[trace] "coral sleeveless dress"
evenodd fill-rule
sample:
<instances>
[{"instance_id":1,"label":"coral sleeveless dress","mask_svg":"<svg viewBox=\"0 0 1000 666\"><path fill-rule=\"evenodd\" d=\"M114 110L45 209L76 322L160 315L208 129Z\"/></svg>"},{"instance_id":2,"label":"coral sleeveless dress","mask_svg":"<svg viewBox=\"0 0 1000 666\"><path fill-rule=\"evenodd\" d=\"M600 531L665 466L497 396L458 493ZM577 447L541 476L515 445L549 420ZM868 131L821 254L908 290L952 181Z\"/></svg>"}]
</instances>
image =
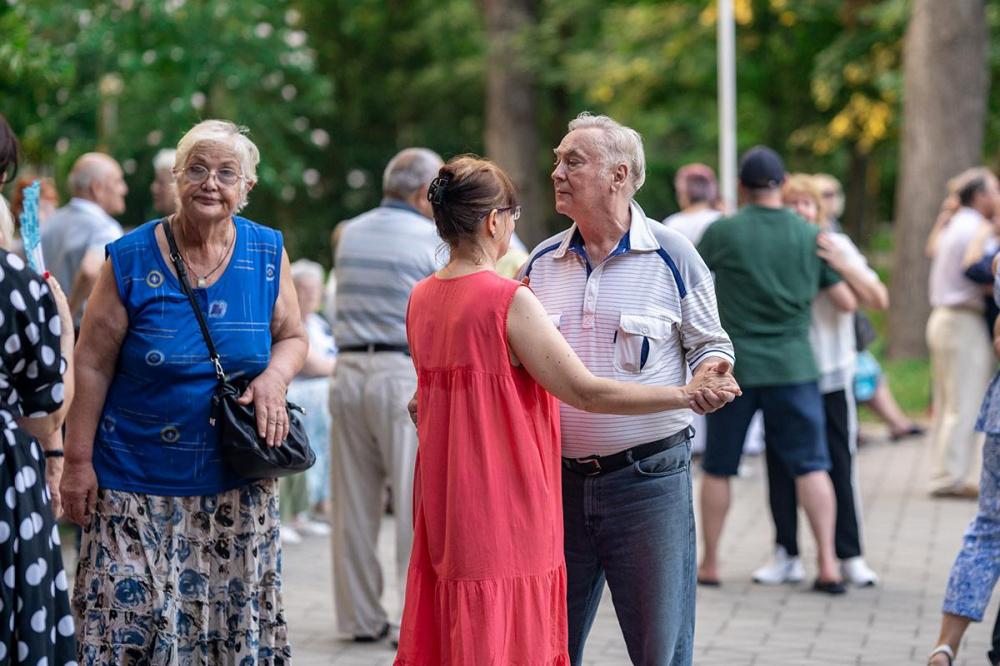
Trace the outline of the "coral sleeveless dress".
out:
<instances>
[{"instance_id":1,"label":"coral sleeveless dress","mask_svg":"<svg viewBox=\"0 0 1000 666\"><path fill-rule=\"evenodd\" d=\"M412 293L407 317L408 339L418 377L419 444L414 483L414 536L396 664L400 666L567 666L566 574L563 551L559 419L557 402L522 369L511 366L506 334L507 313L519 283L486 271L448 280L432 276L417 284Z\"/></svg>"}]
</instances>

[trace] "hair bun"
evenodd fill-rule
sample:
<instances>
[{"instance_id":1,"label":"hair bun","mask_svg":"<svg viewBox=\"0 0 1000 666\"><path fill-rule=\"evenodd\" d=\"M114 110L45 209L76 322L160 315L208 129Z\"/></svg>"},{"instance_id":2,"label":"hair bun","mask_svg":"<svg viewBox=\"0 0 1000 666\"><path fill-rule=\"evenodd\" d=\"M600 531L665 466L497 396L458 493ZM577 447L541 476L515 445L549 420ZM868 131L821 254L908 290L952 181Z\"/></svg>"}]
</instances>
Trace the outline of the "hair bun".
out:
<instances>
[{"instance_id":1,"label":"hair bun","mask_svg":"<svg viewBox=\"0 0 1000 666\"><path fill-rule=\"evenodd\" d=\"M444 196L452 179L449 174L444 176L439 176L433 179L428 189L428 193L427 197L430 202L435 205L440 205L443 201Z\"/></svg>"}]
</instances>

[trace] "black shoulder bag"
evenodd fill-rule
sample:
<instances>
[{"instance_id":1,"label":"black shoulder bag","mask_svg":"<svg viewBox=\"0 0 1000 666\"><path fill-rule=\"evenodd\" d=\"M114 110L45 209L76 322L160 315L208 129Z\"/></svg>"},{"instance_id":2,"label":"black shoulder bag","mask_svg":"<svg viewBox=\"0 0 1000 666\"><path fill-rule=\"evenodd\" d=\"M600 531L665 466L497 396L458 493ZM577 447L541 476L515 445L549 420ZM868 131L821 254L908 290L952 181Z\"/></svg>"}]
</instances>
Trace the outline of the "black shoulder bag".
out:
<instances>
[{"instance_id":1,"label":"black shoulder bag","mask_svg":"<svg viewBox=\"0 0 1000 666\"><path fill-rule=\"evenodd\" d=\"M304 471L315 463L316 458L297 412L303 411L299 406L285 402L289 420L289 432L283 444L271 448L258 434L254 406L238 404L237 400L245 391L253 378L226 376L202 312L188 283L186 268L179 251L169 223L164 220L163 227L170 251L170 256L181 285L193 309L215 370L217 385L212 397L211 426L218 424L221 431L221 449L224 461L240 476L250 479L276 478Z\"/></svg>"}]
</instances>

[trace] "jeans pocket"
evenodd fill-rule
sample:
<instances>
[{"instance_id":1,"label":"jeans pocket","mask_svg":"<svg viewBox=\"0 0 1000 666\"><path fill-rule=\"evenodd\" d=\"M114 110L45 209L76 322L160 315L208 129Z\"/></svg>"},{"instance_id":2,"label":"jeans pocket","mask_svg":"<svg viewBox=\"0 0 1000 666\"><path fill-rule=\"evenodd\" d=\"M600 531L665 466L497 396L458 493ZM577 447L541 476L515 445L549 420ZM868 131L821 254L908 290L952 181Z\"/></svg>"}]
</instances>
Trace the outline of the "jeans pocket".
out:
<instances>
[{"instance_id":1,"label":"jeans pocket","mask_svg":"<svg viewBox=\"0 0 1000 666\"><path fill-rule=\"evenodd\" d=\"M665 477L674 475L685 471L689 465L689 445L681 444L633 463L633 469L639 476L648 477Z\"/></svg>"}]
</instances>

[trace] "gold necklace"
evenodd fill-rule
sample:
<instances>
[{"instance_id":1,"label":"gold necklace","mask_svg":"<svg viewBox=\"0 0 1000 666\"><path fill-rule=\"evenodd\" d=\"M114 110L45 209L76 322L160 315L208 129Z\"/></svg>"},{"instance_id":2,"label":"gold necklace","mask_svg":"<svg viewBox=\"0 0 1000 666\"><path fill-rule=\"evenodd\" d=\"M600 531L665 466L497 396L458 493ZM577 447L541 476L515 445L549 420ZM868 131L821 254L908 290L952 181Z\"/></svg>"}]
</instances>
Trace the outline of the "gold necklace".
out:
<instances>
[{"instance_id":1,"label":"gold necklace","mask_svg":"<svg viewBox=\"0 0 1000 666\"><path fill-rule=\"evenodd\" d=\"M193 269L190 261L178 247L178 251L181 255L190 271L197 281L196 285L199 289L207 287L208 279L222 266L229 254L233 246L235 239L235 229L234 232L230 237L226 249L221 258L214 268L203 276L199 276Z\"/></svg>"}]
</instances>

